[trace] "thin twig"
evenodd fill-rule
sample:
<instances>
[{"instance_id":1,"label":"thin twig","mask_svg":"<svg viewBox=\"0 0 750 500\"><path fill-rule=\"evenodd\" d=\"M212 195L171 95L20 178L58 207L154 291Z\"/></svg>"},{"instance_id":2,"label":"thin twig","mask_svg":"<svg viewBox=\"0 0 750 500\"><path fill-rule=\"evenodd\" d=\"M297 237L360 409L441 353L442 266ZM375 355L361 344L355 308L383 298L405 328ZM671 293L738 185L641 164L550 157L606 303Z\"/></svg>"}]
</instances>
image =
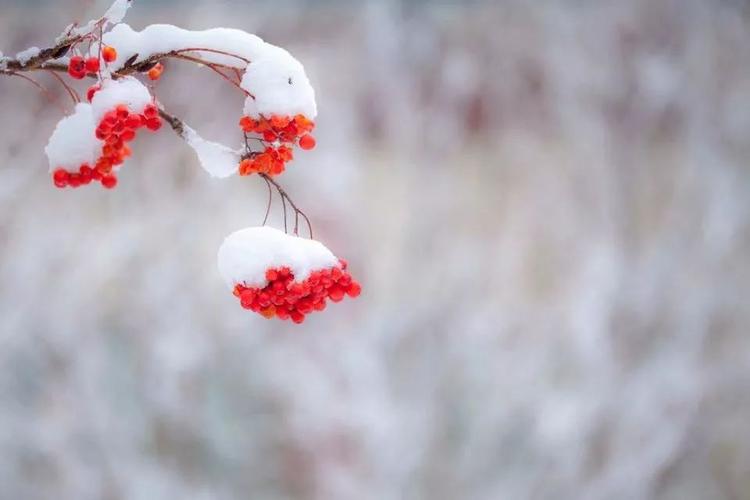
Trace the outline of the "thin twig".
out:
<instances>
[{"instance_id":1,"label":"thin twig","mask_svg":"<svg viewBox=\"0 0 750 500\"><path fill-rule=\"evenodd\" d=\"M250 64L251 61L245 58L232 53L227 52L215 49L205 48L184 48L174 52L178 53L187 52L207 52L214 53L238 59L242 61L246 64Z\"/></svg>"},{"instance_id":2,"label":"thin twig","mask_svg":"<svg viewBox=\"0 0 750 500\"><path fill-rule=\"evenodd\" d=\"M273 191L272 187L270 183L267 179L264 179L266 183L268 189L269 197L266 210L265 216L262 225L265 226L268 220L270 213L272 203L273 195Z\"/></svg>"},{"instance_id":3,"label":"thin twig","mask_svg":"<svg viewBox=\"0 0 750 500\"><path fill-rule=\"evenodd\" d=\"M261 172L259 175L274 185L282 197L288 201L298 215L302 216L305 220L308 227L309 234L311 239L313 238L313 233L311 224L309 219L305 213L299 209L280 184L267 174Z\"/></svg>"},{"instance_id":4,"label":"thin twig","mask_svg":"<svg viewBox=\"0 0 750 500\"><path fill-rule=\"evenodd\" d=\"M184 60L190 61L207 67L218 74L227 81L235 87L239 89L249 97L252 97L250 93L243 88L236 82L230 78L218 68L226 66L219 65L202 60L202 59L184 55L176 55L172 57Z\"/></svg>"},{"instance_id":5,"label":"thin twig","mask_svg":"<svg viewBox=\"0 0 750 500\"><path fill-rule=\"evenodd\" d=\"M279 192L279 193L281 197L283 209L284 229L285 233L288 233L287 218L286 196L280 191Z\"/></svg>"},{"instance_id":6,"label":"thin twig","mask_svg":"<svg viewBox=\"0 0 750 500\"><path fill-rule=\"evenodd\" d=\"M80 97L57 73L51 70L46 71L51 75L61 84L73 101L74 105L80 102Z\"/></svg>"},{"instance_id":7,"label":"thin twig","mask_svg":"<svg viewBox=\"0 0 750 500\"><path fill-rule=\"evenodd\" d=\"M65 108L60 104L58 103L56 98L50 93L48 89L38 82L29 76L18 73L13 72L9 72L8 75L11 76L15 76L23 79L34 85L48 100L58 106L64 114L66 112Z\"/></svg>"}]
</instances>

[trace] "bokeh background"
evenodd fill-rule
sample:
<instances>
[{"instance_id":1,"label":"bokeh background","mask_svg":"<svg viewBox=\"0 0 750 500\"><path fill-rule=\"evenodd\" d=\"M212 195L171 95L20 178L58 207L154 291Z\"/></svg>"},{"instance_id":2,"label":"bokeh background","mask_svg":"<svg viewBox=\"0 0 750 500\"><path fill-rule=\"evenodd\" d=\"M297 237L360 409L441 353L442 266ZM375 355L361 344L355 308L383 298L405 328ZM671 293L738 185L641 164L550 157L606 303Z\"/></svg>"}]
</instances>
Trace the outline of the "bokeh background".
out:
<instances>
[{"instance_id":1,"label":"bokeh background","mask_svg":"<svg viewBox=\"0 0 750 500\"><path fill-rule=\"evenodd\" d=\"M750 3L724 0L532 1L137 1L126 20L136 28L163 21L191 28L238 27L285 47L304 62L319 95L318 149L299 156L281 181L312 219L318 238L349 262L364 286L364 295L309 318L303 326L267 321L241 309L215 270L216 250L228 233L263 221L266 187L258 178L210 179L171 130L139 138L116 191L53 189L42 149L62 112L20 79L0 79L0 500L308 499L313 500L750 499ZM156 92L165 105L213 140L236 141L242 97L208 71L171 62ZM72 20L87 20L105 11L108 1L0 1L0 49L7 53L48 44ZM65 97L49 78L40 76L66 106ZM280 224L278 199L273 224Z\"/></svg>"}]
</instances>

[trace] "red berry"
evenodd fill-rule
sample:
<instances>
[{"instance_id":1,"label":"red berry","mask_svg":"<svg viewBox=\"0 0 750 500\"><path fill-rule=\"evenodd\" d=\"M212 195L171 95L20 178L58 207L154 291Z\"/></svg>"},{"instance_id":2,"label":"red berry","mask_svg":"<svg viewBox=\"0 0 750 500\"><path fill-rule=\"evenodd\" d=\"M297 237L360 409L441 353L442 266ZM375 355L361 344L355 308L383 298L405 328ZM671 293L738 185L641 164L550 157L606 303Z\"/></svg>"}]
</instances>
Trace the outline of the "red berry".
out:
<instances>
[{"instance_id":1,"label":"red berry","mask_svg":"<svg viewBox=\"0 0 750 500\"><path fill-rule=\"evenodd\" d=\"M247 309L251 309L253 303L255 298L255 292L249 289L245 289L240 295L241 304L243 308Z\"/></svg>"},{"instance_id":2,"label":"red berry","mask_svg":"<svg viewBox=\"0 0 750 500\"><path fill-rule=\"evenodd\" d=\"M159 79L164 69L164 67L161 63L157 63L153 68L148 71L148 76L150 80L155 81Z\"/></svg>"},{"instance_id":3,"label":"red berry","mask_svg":"<svg viewBox=\"0 0 750 500\"><path fill-rule=\"evenodd\" d=\"M347 293L350 297L354 298L358 297L361 293L361 286L356 281L352 281L347 291Z\"/></svg>"},{"instance_id":4,"label":"red berry","mask_svg":"<svg viewBox=\"0 0 750 500\"><path fill-rule=\"evenodd\" d=\"M94 57L89 57L91 58L86 59L85 64L86 71L90 73L95 73L99 71L100 67L100 62L98 58Z\"/></svg>"},{"instance_id":5,"label":"red berry","mask_svg":"<svg viewBox=\"0 0 750 500\"><path fill-rule=\"evenodd\" d=\"M56 169L53 174L53 181L56 187L61 188L68 186L69 173L63 169Z\"/></svg>"},{"instance_id":6,"label":"red berry","mask_svg":"<svg viewBox=\"0 0 750 500\"><path fill-rule=\"evenodd\" d=\"M69 60L68 72L71 77L75 79L81 79L85 77L86 72L84 59L80 56L74 56Z\"/></svg>"},{"instance_id":7,"label":"red berry","mask_svg":"<svg viewBox=\"0 0 750 500\"><path fill-rule=\"evenodd\" d=\"M276 140L276 135L273 131L269 130L268 130L263 133L263 137L265 141L271 142L275 140Z\"/></svg>"},{"instance_id":8,"label":"red berry","mask_svg":"<svg viewBox=\"0 0 750 500\"><path fill-rule=\"evenodd\" d=\"M301 137L299 141L300 147L304 150L310 150L314 149L316 145L316 141L312 135L306 134Z\"/></svg>"},{"instance_id":9,"label":"red berry","mask_svg":"<svg viewBox=\"0 0 750 500\"><path fill-rule=\"evenodd\" d=\"M100 85L98 84L93 84L87 91L87 99L90 103L92 101L94 96L100 89Z\"/></svg>"},{"instance_id":10,"label":"red berry","mask_svg":"<svg viewBox=\"0 0 750 500\"><path fill-rule=\"evenodd\" d=\"M102 49L102 58L108 63L114 62L117 58L117 52L115 48L110 46L104 46Z\"/></svg>"},{"instance_id":11,"label":"red berry","mask_svg":"<svg viewBox=\"0 0 750 500\"><path fill-rule=\"evenodd\" d=\"M265 317L265 318L269 319L273 318L276 314L276 308L273 304L259 311L261 312L259 313Z\"/></svg>"},{"instance_id":12,"label":"red berry","mask_svg":"<svg viewBox=\"0 0 750 500\"><path fill-rule=\"evenodd\" d=\"M278 277L278 273L276 270L270 269L266 271L266 279L270 282L275 281Z\"/></svg>"},{"instance_id":13,"label":"red berry","mask_svg":"<svg viewBox=\"0 0 750 500\"><path fill-rule=\"evenodd\" d=\"M103 177L102 178L101 182L103 186L107 189L112 189L116 186L118 181L116 176L110 174Z\"/></svg>"},{"instance_id":14,"label":"red berry","mask_svg":"<svg viewBox=\"0 0 750 500\"><path fill-rule=\"evenodd\" d=\"M79 174L70 174L68 180L69 185L74 188L75 188L79 187L82 183L81 178Z\"/></svg>"},{"instance_id":15,"label":"red berry","mask_svg":"<svg viewBox=\"0 0 750 500\"><path fill-rule=\"evenodd\" d=\"M277 317L282 320L287 320L290 318L290 314L288 310L281 308L277 307L276 312Z\"/></svg>"},{"instance_id":16,"label":"red berry","mask_svg":"<svg viewBox=\"0 0 750 500\"><path fill-rule=\"evenodd\" d=\"M329 290L329 295L330 299L334 302L339 302L344 299L345 293L345 292L340 286L336 285Z\"/></svg>"},{"instance_id":17,"label":"red berry","mask_svg":"<svg viewBox=\"0 0 750 500\"><path fill-rule=\"evenodd\" d=\"M80 169L80 175L82 184L86 185L90 183L92 180L93 170L87 165L82 165Z\"/></svg>"},{"instance_id":18,"label":"red berry","mask_svg":"<svg viewBox=\"0 0 750 500\"><path fill-rule=\"evenodd\" d=\"M115 111L116 113L117 118L121 121L125 120L129 117L130 113L128 106L124 104L121 104L117 106Z\"/></svg>"},{"instance_id":19,"label":"red berry","mask_svg":"<svg viewBox=\"0 0 750 500\"><path fill-rule=\"evenodd\" d=\"M149 130L154 131L154 132L159 130L162 126L162 122L158 117L156 118L151 118L146 121L146 126Z\"/></svg>"},{"instance_id":20,"label":"red berry","mask_svg":"<svg viewBox=\"0 0 750 500\"><path fill-rule=\"evenodd\" d=\"M159 111L158 107L154 104L149 104L144 108L143 115L147 118L153 118L158 117L159 113Z\"/></svg>"},{"instance_id":21,"label":"red berry","mask_svg":"<svg viewBox=\"0 0 750 500\"><path fill-rule=\"evenodd\" d=\"M142 126L143 122L139 114L132 114L130 115L129 115L125 122L126 127L130 128L131 129L136 129Z\"/></svg>"}]
</instances>

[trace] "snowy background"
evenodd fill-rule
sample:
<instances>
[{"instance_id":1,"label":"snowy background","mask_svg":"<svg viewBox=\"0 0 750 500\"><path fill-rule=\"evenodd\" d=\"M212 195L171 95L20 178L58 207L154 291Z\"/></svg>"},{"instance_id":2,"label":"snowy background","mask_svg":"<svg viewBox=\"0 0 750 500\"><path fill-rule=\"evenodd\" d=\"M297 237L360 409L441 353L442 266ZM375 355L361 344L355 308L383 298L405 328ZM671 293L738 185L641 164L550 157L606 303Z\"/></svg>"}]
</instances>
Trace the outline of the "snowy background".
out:
<instances>
[{"instance_id":1,"label":"snowy background","mask_svg":"<svg viewBox=\"0 0 750 500\"><path fill-rule=\"evenodd\" d=\"M165 21L196 29L221 25L242 28L289 49L304 63L318 94L318 150L299 155L281 181L314 222L318 237L349 262L365 293L309 318L303 327L265 320L240 309L216 270L216 251L227 233L262 221L266 192L260 178L211 179L172 131L139 137L117 189L56 190L49 180L43 148L61 113L19 78L0 82L0 500L308 499L313 500L750 499L750 4L741 0L404 2L140 1L127 16L132 27ZM209 72L171 61L158 89L159 98L211 140L235 137L243 97ZM108 1L0 1L0 49L7 54L49 41L71 20L95 17Z\"/></svg>"}]
</instances>

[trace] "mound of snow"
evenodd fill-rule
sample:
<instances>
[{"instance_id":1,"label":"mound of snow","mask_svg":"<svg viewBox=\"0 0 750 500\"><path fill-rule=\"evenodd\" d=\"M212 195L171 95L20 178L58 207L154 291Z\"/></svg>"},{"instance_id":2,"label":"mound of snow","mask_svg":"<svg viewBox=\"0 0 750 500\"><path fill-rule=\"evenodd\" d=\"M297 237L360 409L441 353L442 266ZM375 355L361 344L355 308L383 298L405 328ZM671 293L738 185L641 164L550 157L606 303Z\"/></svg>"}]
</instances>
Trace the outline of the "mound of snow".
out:
<instances>
[{"instance_id":1,"label":"mound of snow","mask_svg":"<svg viewBox=\"0 0 750 500\"><path fill-rule=\"evenodd\" d=\"M300 114L312 120L317 114L317 109L314 91L306 74L303 65L288 52L281 48L266 43L266 50L248 66L241 83L242 88L248 91L253 97L248 97L245 104L245 115L257 119L260 113L268 118L273 115L286 116L293 116Z\"/></svg>"},{"instance_id":2,"label":"mound of snow","mask_svg":"<svg viewBox=\"0 0 750 500\"><path fill-rule=\"evenodd\" d=\"M95 138L95 130L96 126L91 104L81 103L76 106L73 114L62 119L57 125L45 149L51 172L58 168L62 168L68 171L77 172L82 164L93 165L101 149L101 143Z\"/></svg>"},{"instance_id":3,"label":"mound of snow","mask_svg":"<svg viewBox=\"0 0 750 500\"><path fill-rule=\"evenodd\" d=\"M148 26L140 32L123 23L116 26L104 36L104 43L117 48L117 60L108 66L111 71L117 71L132 57L137 54L140 62L154 55L189 49L205 49L182 52L208 62L245 70L241 86L254 97L246 100L245 115L257 118L262 114L269 117L273 115L288 116L302 114L312 120L317 114L315 94L302 64L286 50L265 42L255 35L237 29L219 28L200 31L191 31L167 24L159 24ZM94 45L91 53L98 51L98 47Z\"/></svg>"},{"instance_id":4,"label":"mound of snow","mask_svg":"<svg viewBox=\"0 0 750 500\"><path fill-rule=\"evenodd\" d=\"M219 271L228 286L233 289L237 284L260 288L267 286L266 271L270 269L288 267L294 275L295 281L300 282L308 278L313 271L332 268L340 265L336 256L320 242L291 235L270 227L252 227L235 232L226 238L218 252L218 265Z\"/></svg>"},{"instance_id":5,"label":"mound of snow","mask_svg":"<svg viewBox=\"0 0 750 500\"><path fill-rule=\"evenodd\" d=\"M94 96L92 103L94 118L97 124L105 113L114 109L120 104L125 104L133 111L139 113L154 100L147 88L138 80L132 77L126 77L116 80L106 80L102 83L102 87Z\"/></svg>"},{"instance_id":6,"label":"mound of snow","mask_svg":"<svg viewBox=\"0 0 750 500\"><path fill-rule=\"evenodd\" d=\"M197 48L229 53L251 61L257 58L265 48L265 42L258 37L238 29L220 28L198 31L191 31L167 24L159 24L151 25L139 32L134 30L128 24L120 24L104 35L104 43L116 48L118 57L109 67L114 71L121 68L128 59L137 54L139 62L153 55L179 50ZM241 59L208 51L196 51L188 54L197 56L206 61L242 69L248 64Z\"/></svg>"}]
</instances>

